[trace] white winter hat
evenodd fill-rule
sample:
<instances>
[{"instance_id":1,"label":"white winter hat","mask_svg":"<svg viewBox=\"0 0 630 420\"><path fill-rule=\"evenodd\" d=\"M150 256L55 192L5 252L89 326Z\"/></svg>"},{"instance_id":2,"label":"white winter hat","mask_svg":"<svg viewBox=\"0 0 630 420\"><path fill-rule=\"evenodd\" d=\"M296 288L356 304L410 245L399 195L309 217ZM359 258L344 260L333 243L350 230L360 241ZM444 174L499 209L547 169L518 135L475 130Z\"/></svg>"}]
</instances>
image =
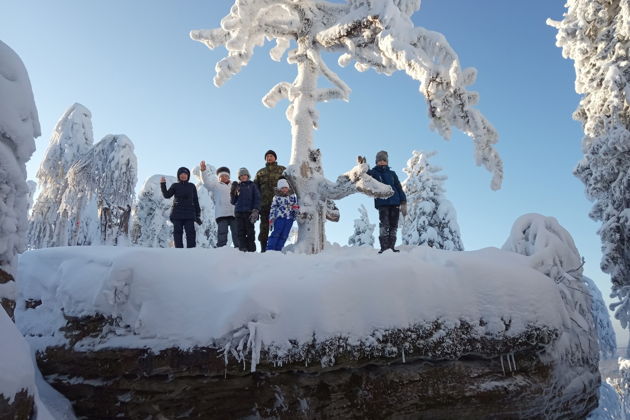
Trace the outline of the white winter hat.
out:
<instances>
[{"instance_id":1,"label":"white winter hat","mask_svg":"<svg viewBox=\"0 0 630 420\"><path fill-rule=\"evenodd\" d=\"M286 187L286 188L290 188L289 184L286 179L279 179L277 185L277 189L280 189Z\"/></svg>"}]
</instances>

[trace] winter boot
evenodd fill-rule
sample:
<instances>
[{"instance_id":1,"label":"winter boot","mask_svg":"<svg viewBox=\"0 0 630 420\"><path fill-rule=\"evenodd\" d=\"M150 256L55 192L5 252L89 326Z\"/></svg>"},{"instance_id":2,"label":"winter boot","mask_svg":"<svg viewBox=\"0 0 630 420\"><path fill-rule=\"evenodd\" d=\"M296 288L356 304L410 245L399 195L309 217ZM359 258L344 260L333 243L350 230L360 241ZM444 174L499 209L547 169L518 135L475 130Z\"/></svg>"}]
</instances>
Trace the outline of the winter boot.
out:
<instances>
[{"instance_id":1,"label":"winter boot","mask_svg":"<svg viewBox=\"0 0 630 420\"><path fill-rule=\"evenodd\" d=\"M400 250L394 248L394 246L396 242L396 233L395 231L392 233L390 233L389 237L388 237L391 250L396 253L400 252Z\"/></svg>"},{"instance_id":2,"label":"winter boot","mask_svg":"<svg viewBox=\"0 0 630 420\"><path fill-rule=\"evenodd\" d=\"M379 236L379 240L381 248L378 253L381 254L385 251L390 248L389 243L389 237L387 236Z\"/></svg>"}]
</instances>

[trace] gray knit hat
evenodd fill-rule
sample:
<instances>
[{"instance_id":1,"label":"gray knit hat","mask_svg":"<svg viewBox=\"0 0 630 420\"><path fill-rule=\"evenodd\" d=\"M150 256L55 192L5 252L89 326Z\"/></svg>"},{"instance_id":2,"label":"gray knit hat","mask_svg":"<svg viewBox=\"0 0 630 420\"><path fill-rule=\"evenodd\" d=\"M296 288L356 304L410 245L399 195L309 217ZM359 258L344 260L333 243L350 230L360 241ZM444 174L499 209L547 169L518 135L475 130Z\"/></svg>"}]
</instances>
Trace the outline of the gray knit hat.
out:
<instances>
[{"instance_id":1,"label":"gray knit hat","mask_svg":"<svg viewBox=\"0 0 630 420\"><path fill-rule=\"evenodd\" d=\"M241 167L238 172L238 176L240 179L240 176L244 175L248 175L246 176L250 177L250 174L247 168Z\"/></svg>"},{"instance_id":2,"label":"gray knit hat","mask_svg":"<svg viewBox=\"0 0 630 420\"><path fill-rule=\"evenodd\" d=\"M388 154L386 151L382 150L376 154L376 158L375 160L377 164L379 161L383 161L388 162Z\"/></svg>"}]
</instances>

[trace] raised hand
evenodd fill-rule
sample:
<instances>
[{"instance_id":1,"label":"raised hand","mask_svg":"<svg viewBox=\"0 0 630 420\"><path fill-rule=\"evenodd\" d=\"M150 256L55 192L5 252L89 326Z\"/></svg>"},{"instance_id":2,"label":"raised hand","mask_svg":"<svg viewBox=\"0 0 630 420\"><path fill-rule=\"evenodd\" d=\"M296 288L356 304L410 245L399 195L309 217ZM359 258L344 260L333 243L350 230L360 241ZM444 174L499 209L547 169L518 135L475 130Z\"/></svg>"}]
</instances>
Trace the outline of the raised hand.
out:
<instances>
[{"instance_id":1,"label":"raised hand","mask_svg":"<svg viewBox=\"0 0 630 420\"><path fill-rule=\"evenodd\" d=\"M200 163L200 171L203 172L207 169L206 163L205 160L202 160Z\"/></svg>"},{"instance_id":2,"label":"raised hand","mask_svg":"<svg viewBox=\"0 0 630 420\"><path fill-rule=\"evenodd\" d=\"M166 183L166 180L164 176L163 175L160 179L160 183Z\"/></svg>"}]
</instances>

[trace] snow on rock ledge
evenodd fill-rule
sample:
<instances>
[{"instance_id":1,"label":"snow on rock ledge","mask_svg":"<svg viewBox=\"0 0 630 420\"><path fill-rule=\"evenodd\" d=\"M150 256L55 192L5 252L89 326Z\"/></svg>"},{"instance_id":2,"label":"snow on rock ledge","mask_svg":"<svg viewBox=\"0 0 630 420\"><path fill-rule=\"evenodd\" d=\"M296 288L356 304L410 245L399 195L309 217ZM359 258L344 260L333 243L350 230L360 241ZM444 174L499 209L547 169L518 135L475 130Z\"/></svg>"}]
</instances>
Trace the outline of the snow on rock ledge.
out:
<instances>
[{"instance_id":1,"label":"snow on rock ledge","mask_svg":"<svg viewBox=\"0 0 630 420\"><path fill-rule=\"evenodd\" d=\"M190 409L199 415L319 415L342 416L372 413L406 415L421 412L444 417L458 404L471 416L502 413L509 417L518 409L530 416L583 416L597 405L598 372L596 335L588 312L576 316L572 309L589 302L577 302L565 287L531 267L530 257L492 248L469 252L452 252L423 247L402 247L402 253L377 255L375 249L332 247L317 255L241 253L230 248L181 250L110 247L74 247L28 251L19 260L20 287L16 323L38 352L43 375L74 402L77 414L88 417L97 414L147 416L157 407L175 417ZM582 341L571 338L577 322L580 330ZM257 393L242 390L270 388ZM87 391L96 398L84 398Z\"/></svg>"}]
</instances>

